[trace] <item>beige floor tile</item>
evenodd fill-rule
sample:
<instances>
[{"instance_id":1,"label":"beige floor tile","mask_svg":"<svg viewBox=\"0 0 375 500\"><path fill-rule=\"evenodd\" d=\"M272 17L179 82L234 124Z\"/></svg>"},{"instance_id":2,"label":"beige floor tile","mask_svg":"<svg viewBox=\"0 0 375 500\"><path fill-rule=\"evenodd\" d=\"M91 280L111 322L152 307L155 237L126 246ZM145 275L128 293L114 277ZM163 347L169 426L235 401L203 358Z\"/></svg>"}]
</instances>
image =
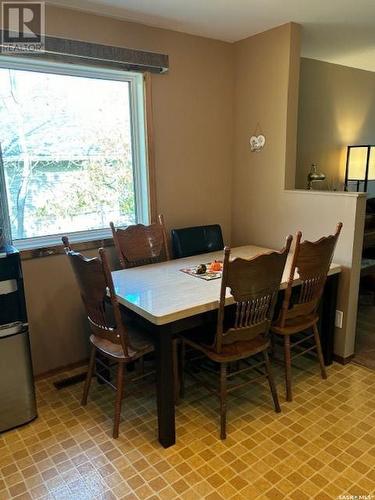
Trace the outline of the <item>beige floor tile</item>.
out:
<instances>
[{"instance_id":1,"label":"beige floor tile","mask_svg":"<svg viewBox=\"0 0 375 500\"><path fill-rule=\"evenodd\" d=\"M37 382L39 418L31 424L0 436L0 500L18 498L45 499L54 497L61 500L74 498L184 499L188 500L255 499L260 498L274 500L286 498L300 500L316 498L326 500L348 492L352 494L369 494L375 490L375 475L373 467L375 459L375 396L373 391L375 373L358 366L335 364L328 368L328 380L324 381L317 377L315 362L300 359L294 374L295 397L292 403L284 402L283 371L275 366L283 412L279 416L272 411L265 381L228 400L228 439L223 442L219 440L217 401L200 388L187 388L186 396L176 410L178 444L165 451L157 441L155 397L152 383L138 396L129 396L124 407L119 440L111 439L113 396L107 388L93 384L88 405L84 408L79 406L82 384L56 391L53 386L54 377ZM63 375L78 373L74 370Z\"/></svg>"}]
</instances>

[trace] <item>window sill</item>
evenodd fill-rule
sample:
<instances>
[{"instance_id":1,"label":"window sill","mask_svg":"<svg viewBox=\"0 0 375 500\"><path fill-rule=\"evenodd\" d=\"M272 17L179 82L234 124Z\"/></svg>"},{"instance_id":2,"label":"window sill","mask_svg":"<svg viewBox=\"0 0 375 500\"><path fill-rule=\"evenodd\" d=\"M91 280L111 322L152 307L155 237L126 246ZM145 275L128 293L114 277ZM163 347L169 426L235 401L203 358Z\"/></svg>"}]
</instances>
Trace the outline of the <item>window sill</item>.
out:
<instances>
[{"instance_id":1,"label":"window sill","mask_svg":"<svg viewBox=\"0 0 375 500\"><path fill-rule=\"evenodd\" d=\"M21 260L27 260L57 255L61 255L65 253L64 248L62 243L60 244L52 245L47 247L23 249L20 250ZM74 250L79 252L97 249L101 247L109 247L113 246L113 241L112 237L108 237L108 238L77 242L76 243L72 242L71 243ZM15 246L17 247L16 241Z\"/></svg>"}]
</instances>

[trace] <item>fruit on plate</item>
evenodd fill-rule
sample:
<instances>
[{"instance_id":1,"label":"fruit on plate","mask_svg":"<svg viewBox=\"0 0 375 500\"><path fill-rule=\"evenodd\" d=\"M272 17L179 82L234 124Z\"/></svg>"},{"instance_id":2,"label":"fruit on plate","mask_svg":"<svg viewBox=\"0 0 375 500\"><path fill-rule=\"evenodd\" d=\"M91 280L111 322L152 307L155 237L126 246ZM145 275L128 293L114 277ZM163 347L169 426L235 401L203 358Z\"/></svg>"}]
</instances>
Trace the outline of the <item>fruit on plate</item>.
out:
<instances>
[{"instance_id":1,"label":"fruit on plate","mask_svg":"<svg viewBox=\"0 0 375 500\"><path fill-rule=\"evenodd\" d=\"M196 274L205 274L207 272L207 268L205 264L201 264L197 266L196 270Z\"/></svg>"},{"instance_id":2,"label":"fruit on plate","mask_svg":"<svg viewBox=\"0 0 375 500\"><path fill-rule=\"evenodd\" d=\"M209 270L212 272L217 272L221 271L223 266L222 262L216 260L210 264Z\"/></svg>"}]
</instances>

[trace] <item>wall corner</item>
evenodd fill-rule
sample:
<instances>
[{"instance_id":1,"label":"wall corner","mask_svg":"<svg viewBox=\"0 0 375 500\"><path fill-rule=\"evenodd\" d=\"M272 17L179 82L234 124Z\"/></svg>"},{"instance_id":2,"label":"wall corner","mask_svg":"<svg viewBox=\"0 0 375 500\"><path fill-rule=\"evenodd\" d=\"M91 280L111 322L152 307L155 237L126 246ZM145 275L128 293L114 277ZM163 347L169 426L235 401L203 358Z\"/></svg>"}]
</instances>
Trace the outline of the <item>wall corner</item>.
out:
<instances>
[{"instance_id":1,"label":"wall corner","mask_svg":"<svg viewBox=\"0 0 375 500\"><path fill-rule=\"evenodd\" d=\"M296 164L297 148L298 111L299 85L301 46L301 26L293 21L290 25L290 41L289 64L289 75L288 92L286 116L286 142L285 165L285 181L284 185L285 189L295 189Z\"/></svg>"}]
</instances>

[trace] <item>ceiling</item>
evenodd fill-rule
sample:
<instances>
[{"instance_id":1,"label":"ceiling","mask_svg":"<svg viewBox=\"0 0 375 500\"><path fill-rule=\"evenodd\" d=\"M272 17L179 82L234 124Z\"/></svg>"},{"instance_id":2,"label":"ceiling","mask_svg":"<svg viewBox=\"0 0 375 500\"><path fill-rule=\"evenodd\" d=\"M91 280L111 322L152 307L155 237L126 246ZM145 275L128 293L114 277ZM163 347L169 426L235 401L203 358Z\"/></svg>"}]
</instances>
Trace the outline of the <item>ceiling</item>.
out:
<instances>
[{"instance_id":1,"label":"ceiling","mask_svg":"<svg viewBox=\"0 0 375 500\"><path fill-rule=\"evenodd\" d=\"M335 63L375 71L375 0L197 0L50 0L50 3L143 23L148 25L165 28L226 41L233 42L291 21L299 23L303 26L303 42L302 55Z\"/></svg>"}]
</instances>

